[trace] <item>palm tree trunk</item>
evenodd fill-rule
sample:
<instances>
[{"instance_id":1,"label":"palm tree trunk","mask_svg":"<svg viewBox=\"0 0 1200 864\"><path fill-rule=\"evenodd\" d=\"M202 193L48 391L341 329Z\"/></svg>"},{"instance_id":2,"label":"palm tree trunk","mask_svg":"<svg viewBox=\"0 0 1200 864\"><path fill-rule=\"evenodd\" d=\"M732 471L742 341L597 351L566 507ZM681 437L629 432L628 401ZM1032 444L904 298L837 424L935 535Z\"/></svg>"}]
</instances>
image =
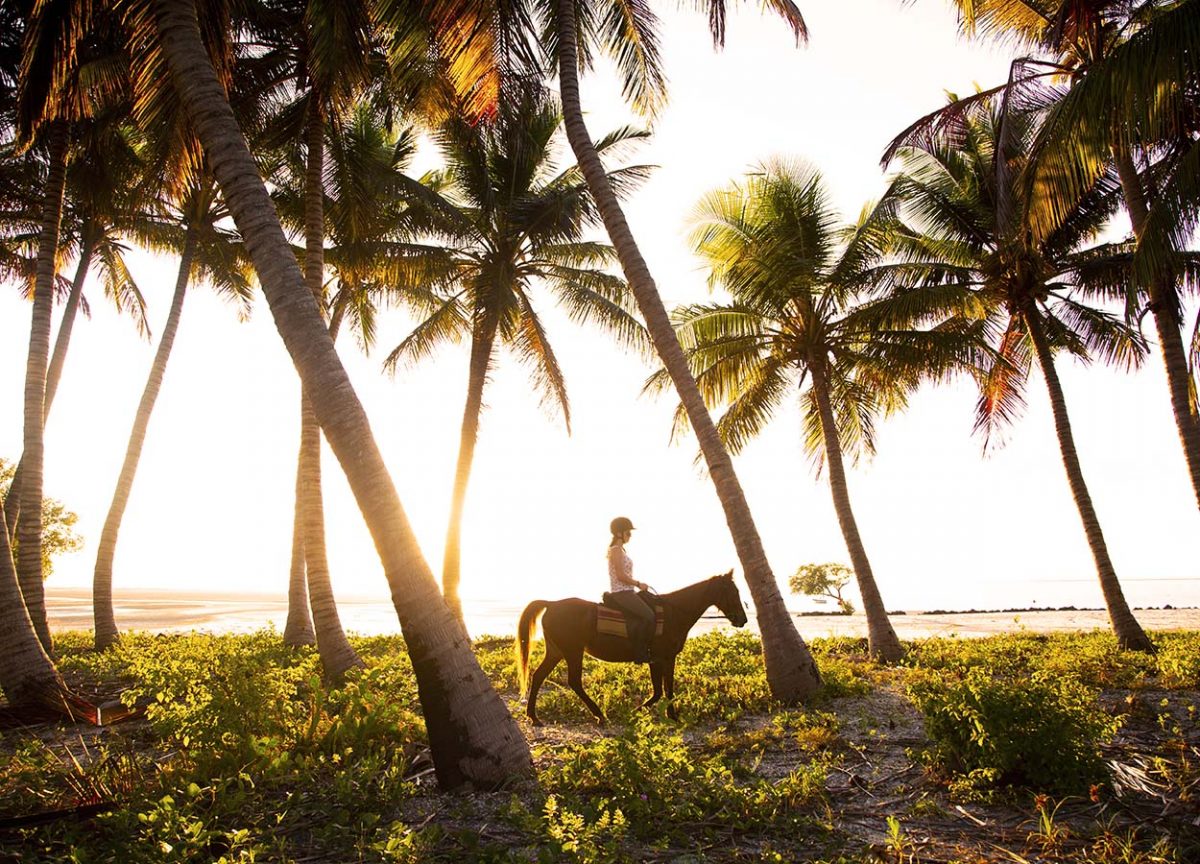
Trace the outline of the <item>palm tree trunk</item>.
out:
<instances>
[{"instance_id":1,"label":"palm tree trunk","mask_svg":"<svg viewBox=\"0 0 1200 864\"><path fill-rule=\"evenodd\" d=\"M1179 318L1180 300L1176 286L1170 277L1155 275L1149 286L1150 304L1166 374L1173 412L1198 506L1200 506L1200 420L1191 401L1191 375L1181 332L1183 322ZM1130 151L1122 145L1116 145L1113 150L1124 199L1136 238L1141 241L1148 215L1145 192Z\"/></svg>"},{"instance_id":2,"label":"palm tree trunk","mask_svg":"<svg viewBox=\"0 0 1200 864\"><path fill-rule=\"evenodd\" d=\"M301 447L298 466L302 536L309 602L313 613L316 640L326 678L335 683L343 681L346 672L364 665L346 638L334 598L326 550L321 479L321 445L320 428L306 390L301 399ZM305 264L305 282L318 304L318 309L324 309L324 122L319 94L314 90L310 98L310 110L307 127L307 150L305 218L306 251Z\"/></svg>"},{"instance_id":3,"label":"palm tree trunk","mask_svg":"<svg viewBox=\"0 0 1200 864\"><path fill-rule=\"evenodd\" d=\"M560 89L566 130L573 152L595 200L657 352L671 377L699 443L723 510L754 602L762 639L767 678L773 697L792 705L817 691L821 680L814 660L786 608L730 458L719 437L696 384L649 270L631 233L584 122L579 92L575 13L575 0L559 0L557 25Z\"/></svg>"},{"instance_id":4,"label":"palm tree trunk","mask_svg":"<svg viewBox=\"0 0 1200 864\"><path fill-rule=\"evenodd\" d=\"M10 704L45 703L47 696L64 693L65 685L37 634L22 597L11 549L7 524L0 509L0 567L0 686Z\"/></svg>"},{"instance_id":5,"label":"palm tree trunk","mask_svg":"<svg viewBox=\"0 0 1200 864\"><path fill-rule=\"evenodd\" d=\"M1130 610L1108 553L1107 546L1084 479L1075 446L1062 388L1053 361L1053 357L1034 304L1031 300L1025 314L1025 319L1046 384L1049 396L1062 459L1071 489L1096 566L1100 583L1112 626L1122 648L1153 652L1153 645Z\"/></svg>"},{"instance_id":6,"label":"palm tree trunk","mask_svg":"<svg viewBox=\"0 0 1200 864\"><path fill-rule=\"evenodd\" d=\"M42 565L42 518L45 399L55 273L55 257L58 245L65 181L69 128L65 121L57 120L51 123L49 130L49 165L40 230L24 394L24 431L22 461L25 466L20 492L20 510L16 532L19 544L16 564L19 584L30 619L46 652L52 654L52 641L46 617Z\"/></svg>"},{"instance_id":7,"label":"palm tree trunk","mask_svg":"<svg viewBox=\"0 0 1200 864\"><path fill-rule=\"evenodd\" d=\"M379 552L415 674L436 773L442 788L456 788L468 783L488 789L533 774L530 751L516 721L479 666L464 628L445 604L398 497L361 406L287 242L265 186L202 42L195 7L191 0L153 0L159 39L184 108L201 140L235 222L246 243L281 336L310 395L317 418L345 474Z\"/></svg>"},{"instance_id":8,"label":"palm tree trunk","mask_svg":"<svg viewBox=\"0 0 1200 864\"><path fill-rule=\"evenodd\" d=\"M58 333L47 370L43 412L43 429L48 419L51 406L59 383L77 312L82 288L85 282L95 245L88 238L85 225L83 242L71 290L63 309ZM11 529L15 530L19 514L20 496L24 458L18 461L4 505L4 516Z\"/></svg>"},{"instance_id":9,"label":"palm tree trunk","mask_svg":"<svg viewBox=\"0 0 1200 864\"><path fill-rule=\"evenodd\" d=\"M896 662L902 657L903 651L899 640L891 624L875 580L851 507L835 417L830 403L827 374L821 357L814 357L809 365L812 376L812 384L820 416L831 491L837 517L854 569L868 625L868 645L871 656L883 662Z\"/></svg>"},{"instance_id":10,"label":"palm tree trunk","mask_svg":"<svg viewBox=\"0 0 1200 864\"><path fill-rule=\"evenodd\" d=\"M325 544L320 452L321 446L320 428L306 393L302 398L301 448L299 462L300 509L303 529L303 542L309 601L312 610L316 641L326 679L336 684L342 681L347 671L364 665L346 638L333 594Z\"/></svg>"},{"instance_id":11,"label":"palm tree trunk","mask_svg":"<svg viewBox=\"0 0 1200 864\"><path fill-rule=\"evenodd\" d=\"M112 595L112 582L115 553L122 521L131 493L152 412L159 393L180 320L183 304L190 278L197 241L197 221L203 211L198 207L188 224L171 305L138 407L112 501L102 531L98 547L93 581L94 639L96 650L104 650L120 640L115 617Z\"/></svg>"},{"instance_id":12,"label":"palm tree trunk","mask_svg":"<svg viewBox=\"0 0 1200 864\"><path fill-rule=\"evenodd\" d=\"M303 538L304 524L301 503L303 484L302 466L298 457L295 488L293 533L289 575L288 612L283 637L284 644L295 647L315 644L315 634L309 602Z\"/></svg>"},{"instance_id":13,"label":"palm tree trunk","mask_svg":"<svg viewBox=\"0 0 1200 864\"><path fill-rule=\"evenodd\" d=\"M442 583L444 596L448 605L460 620L464 620L459 592L461 573L461 525L480 421L483 394L490 365L495 333L495 323L490 320L481 320L473 335L470 358L467 396L462 419L459 450L444 551Z\"/></svg>"}]
</instances>

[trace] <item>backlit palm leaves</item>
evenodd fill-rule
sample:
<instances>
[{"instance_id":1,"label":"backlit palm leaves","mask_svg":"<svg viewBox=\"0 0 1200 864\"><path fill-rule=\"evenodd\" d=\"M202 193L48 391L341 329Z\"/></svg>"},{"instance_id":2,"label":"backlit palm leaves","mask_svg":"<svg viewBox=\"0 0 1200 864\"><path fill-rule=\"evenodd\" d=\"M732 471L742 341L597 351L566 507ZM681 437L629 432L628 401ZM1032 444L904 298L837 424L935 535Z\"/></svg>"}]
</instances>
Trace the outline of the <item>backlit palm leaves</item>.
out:
<instances>
[{"instance_id":1,"label":"backlit palm leaves","mask_svg":"<svg viewBox=\"0 0 1200 864\"><path fill-rule=\"evenodd\" d=\"M1190 365L1180 331L1184 321L1179 292L1194 285L1189 267L1179 256L1191 240L1199 154L1196 141L1198 88L1200 75L1200 4L1193 0L1058 0L1032 3L958 2L966 27L984 21L988 32L1013 39L1023 47L1038 49L1050 57L1038 74L1020 76L1002 90L1017 104L1033 92L1039 108L1050 108L1034 151L1035 164L1026 181L1037 188L1029 216L1045 230L1062 220L1080 198L1111 166L1115 166L1138 245L1136 280L1129 283L1132 311L1145 308L1153 315L1174 415L1197 501L1200 505L1200 415L1197 408L1195 379L1200 330L1194 334ZM1054 89L1038 83L1056 72Z\"/></svg>"},{"instance_id":2,"label":"backlit palm leaves","mask_svg":"<svg viewBox=\"0 0 1200 864\"><path fill-rule=\"evenodd\" d=\"M443 592L451 606L461 614L459 595L461 522L488 374L500 346L508 347L528 369L545 405L559 409L569 429L570 413L566 384L536 302L536 290L545 290L574 320L597 323L625 342L647 348L624 281L608 272L615 256L611 247L583 239L584 230L597 219L587 187L575 166L559 170L556 155L561 118L556 105L536 90L530 90L504 107L494 123L480 124L461 119L450 121L437 136L447 163L442 190L431 189L412 203L438 242L422 259L428 263L415 274L443 287L445 298L387 358L388 367L426 357L443 341L468 339L471 347L467 392L443 563ZM619 153L622 145L643 135L623 128L599 143L599 150ZM626 168L609 172L613 184L622 190L646 174L643 168Z\"/></svg>"},{"instance_id":3,"label":"backlit palm leaves","mask_svg":"<svg viewBox=\"0 0 1200 864\"><path fill-rule=\"evenodd\" d=\"M1140 336L1115 317L1085 303L1094 296L1110 299L1113 287L1129 276L1132 248L1127 244L1086 249L1119 204L1119 188L1112 177L1101 178L1063 219L1048 227L1030 217L1034 206L1022 173L1029 168L1029 149L1037 128L1030 117L997 110L964 123L960 140L900 151L903 168L880 205L898 214L890 227L892 262L874 270L878 287L903 292L921 286L952 286L971 289L998 335L995 359L980 376L977 428L987 437L1016 417L1023 404L1024 385L1035 360L1047 384L1063 462L1095 562L1113 627L1123 646L1148 650L1152 647L1125 602L1080 468L1065 403L1053 361L1054 352L1064 350L1084 360L1095 356L1127 367L1139 362L1145 350Z\"/></svg>"},{"instance_id":4,"label":"backlit palm leaves","mask_svg":"<svg viewBox=\"0 0 1200 864\"><path fill-rule=\"evenodd\" d=\"M708 267L710 287L728 290L732 302L684 306L674 312L680 341L689 358L698 385L708 404L729 406L715 425L723 441L735 454L781 410L800 408L804 420L806 449L817 464L826 463L833 500L867 613L871 654L885 660L898 660L902 649L888 619L850 504L842 456L873 452L875 418L904 407L908 393L926 379L941 377L975 359L982 324L952 316L975 305L966 291L924 287L863 303L864 274L875 260L881 239L878 213L848 231L840 227L819 174L807 166L779 161L768 163L736 185L707 194L693 213L692 245ZM677 426L687 419L682 409L676 413ZM661 372L656 383L667 383Z\"/></svg>"}]
</instances>

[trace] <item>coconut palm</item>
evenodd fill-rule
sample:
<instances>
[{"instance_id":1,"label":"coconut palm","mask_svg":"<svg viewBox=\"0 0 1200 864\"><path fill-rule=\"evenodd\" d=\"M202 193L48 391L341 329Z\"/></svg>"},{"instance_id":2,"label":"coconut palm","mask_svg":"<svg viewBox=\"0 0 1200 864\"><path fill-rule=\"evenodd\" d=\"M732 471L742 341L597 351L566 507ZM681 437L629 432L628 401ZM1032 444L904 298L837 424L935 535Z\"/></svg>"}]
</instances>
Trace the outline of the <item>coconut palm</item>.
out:
<instances>
[{"instance_id":1,"label":"coconut palm","mask_svg":"<svg viewBox=\"0 0 1200 864\"><path fill-rule=\"evenodd\" d=\"M527 364L544 404L556 407L570 431L570 409L565 380L535 301L537 288L543 289L576 320L597 322L622 342L644 351L648 348L624 281L603 269L615 262L612 247L583 239L584 230L597 218L585 183L575 166L559 171L555 153L562 119L555 103L531 87L502 105L496 121L484 124L457 118L444 125L437 138L447 165L443 191L432 189L414 207L425 212L444 249L434 249L428 270L444 267L440 283L449 296L388 355L385 367L394 372L398 363L418 361L447 340L468 339L470 347L467 388L443 559L443 593L452 609L462 618L460 596L462 518L489 372L501 347L506 347ZM597 150L614 152L643 134L624 127L603 139ZM619 190L645 175L643 168L624 168L607 174Z\"/></svg>"},{"instance_id":2,"label":"coconut palm","mask_svg":"<svg viewBox=\"0 0 1200 864\"><path fill-rule=\"evenodd\" d=\"M1021 174L1029 165L1029 149L1036 127L1031 115L1008 112L1002 106L962 124L960 140L930 142L900 151L903 168L880 205L903 210L892 229L896 262L877 269L875 276L885 288L934 283L972 287L1000 331L996 360L982 377L976 428L989 438L1018 414L1023 402L1023 388L1034 361L1041 370L1047 388L1063 463L1094 561L1114 631L1123 646L1150 651L1153 647L1125 602L1081 468L1053 353L1064 350L1084 361L1094 355L1127 368L1140 362L1145 349L1139 334L1116 318L1083 302L1090 294L1111 300L1112 288L1131 276L1132 248L1127 244L1084 248L1104 226L1119 202L1119 185L1107 174L1078 202L1076 208L1050 230L1032 218L1033 202Z\"/></svg>"},{"instance_id":3,"label":"coconut palm","mask_svg":"<svg viewBox=\"0 0 1200 864\"><path fill-rule=\"evenodd\" d=\"M648 267L629 228L615 192L606 175L585 122L579 90L579 70L589 65L594 54L603 53L615 60L625 95L639 109L652 114L663 102L665 86L658 54L657 20L646 4L604 0L539 0L538 9L547 25L545 43L558 76L567 136L598 209L655 348L679 396L699 445L725 515L756 608L768 681L773 697L791 704L815 692L821 681L815 662L788 613L728 453L707 410ZM763 0L762 5L780 14L800 39L807 33L802 16L791 0ZM705 0L714 41L723 44L726 3L722 0Z\"/></svg>"},{"instance_id":4,"label":"coconut palm","mask_svg":"<svg viewBox=\"0 0 1200 864\"><path fill-rule=\"evenodd\" d=\"M335 277L323 283L324 295L336 288L331 310L330 335L335 341L343 320L350 320L364 348L371 344L374 333L373 302L379 295L380 285L395 276L395 262L407 247L402 241L406 210L400 187L411 184L403 171L415 152L415 138L409 129L386 129L381 116L369 103L362 101L327 126L323 148L328 157L322 184L325 247L322 254L326 267ZM304 619L309 600L315 620L315 637L327 674L337 677L360 662L342 632L323 551L324 531L319 508L312 524L305 525L307 509L298 497L296 518L299 531L294 533L289 612L292 644L304 635ZM302 153L293 149L273 177L276 201L285 224L297 231L305 225L308 202L307 173ZM311 449L320 450L311 441L303 451L298 470L298 491L319 485L320 461L308 458ZM307 592L296 589L307 581Z\"/></svg>"},{"instance_id":5,"label":"coconut palm","mask_svg":"<svg viewBox=\"0 0 1200 864\"><path fill-rule=\"evenodd\" d=\"M529 748L507 708L492 687L473 656L465 630L443 602L386 469L363 410L329 336L315 297L309 291L279 222L253 156L247 146L203 38L195 4L186 0L154 0L130 9L125 17L135 47L140 87L164 80L171 81L209 156L215 176L233 218L243 236L281 336L307 388L325 435L341 464L375 542L410 651L438 778L445 788L469 783L490 787L532 772ZM223 22L205 19L205 25L219 31Z\"/></svg>"},{"instance_id":6,"label":"coconut palm","mask_svg":"<svg viewBox=\"0 0 1200 864\"><path fill-rule=\"evenodd\" d=\"M1196 139L1196 88L1200 80L1200 6L1195 0L1112 0L1011 2L1004 0L957 2L964 31L982 31L1049 54L1048 62L1025 57L1015 62L1013 75L1003 89L1014 104L1032 101L1050 109L1035 150L1037 165L1027 181L1039 189L1033 218L1060 221L1079 198L1109 167L1115 167L1139 249L1138 278L1129 285L1144 293L1129 300L1131 318L1148 309L1153 316L1174 415L1196 499L1200 505L1200 417L1195 400L1195 387L1181 330L1184 322L1180 290L1195 282L1180 255L1190 242L1199 191L1194 187L1200 155ZM1047 91L1038 83L1048 79L1070 82L1068 87ZM1193 364L1200 356L1200 333L1193 337ZM948 109L951 115L963 115L963 105Z\"/></svg>"},{"instance_id":7,"label":"coconut palm","mask_svg":"<svg viewBox=\"0 0 1200 864\"><path fill-rule=\"evenodd\" d=\"M324 192L326 129L368 84L372 26L368 3L323 0L287 0L264 7L268 14L250 20L253 37L265 54L277 54L284 76L279 82L287 100L273 118L266 138L304 143L305 155L304 273L307 284L322 310L325 306L325 245ZM301 445L297 467L298 513L295 523L303 530L300 540L294 538L290 596L298 595L300 549L303 555L310 600L321 598L319 608L315 607L315 635L326 674L336 681L350 668L362 665L345 637L334 605L325 545L323 504L320 486L320 435L309 392L301 388ZM296 626L303 637L303 613L298 609Z\"/></svg>"},{"instance_id":8,"label":"coconut palm","mask_svg":"<svg viewBox=\"0 0 1200 864\"><path fill-rule=\"evenodd\" d=\"M227 229L217 227L227 212L216 197L212 179L203 179L184 194L165 225L141 228L139 239L159 251L176 250L181 257L171 305L136 413L113 498L102 529L93 576L94 636L96 650L103 650L118 641L119 635L112 602L112 587L114 560L122 521L131 493L153 409L159 393L178 329L187 290L194 281L206 282L219 291L248 303L251 285L248 270L238 250L240 239Z\"/></svg>"},{"instance_id":9,"label":"coconut palm","mask_svg":"<svg viewBox=\"0 0 1200 864\"><path fill-rule=\"evenodd\" d=\"M126 227L144 224L149 216L141 205L138 173L143 165L127 128L111 122L90 124L78 142L78 157L68 166L59 258L70 252L76 257L75 270L62 309L59 326L47 367L42 424L46 425L61 377L78 311L87 306L83 290L90 270L98 270L105 295L120 312L129 314L140 335L149 336L142 294L126 262ZM18 516L23 469L19 461L11 490L4 502L7 523L15 529ZM19 244L22 239L19 233L8 235ZM25 210L32 202L28 199L20 205Z\"/></svg>"},{"instance_id":10,"label":"coconut palm","mask_svg":"<svg viewBox=\"0 0 1200 864\"><path fill-rule=\"evenodd\" d=\"M23 475L20 487L21 505L17 528L17 572L30 616L43 644L50 650L50 635L46 621L41 568L41 511L44 453L44 408L52 307L68 156L77 123L101 116L124 97L126 80L119 56L119 35L114 17L87 3L67 14L56 4L38 4L29 9L27 4L20 4L28 14L22 47L15 116L16 144L21 148L45 146L48 165L40 215L39 237L24 396Z\"/></svg>"},{"instance_id":11,"label":"coconut palm","mask_svg":"<svg viewBox=\"0 0 1200 864\"><path fill-rule=\"evenodd\" d=\"M803 164L777 160L762 165L742 181L704 196L692 215L692 246L708 268L710 287L728 290L731 302L684 306L673 313L680 341L688 355L700 389L710 405L729 405L715 426L724 444L735 454L797 393L807 433L804 446L817 464L826 463L832 497L866 611L870 654L883 661L899 660L903 649L890 623L850 503L842 457L874 452L874 420L878 415L903 408L908 392L926 379L939 377L975 359L980 322L966 325L954 314L973 304L967 291L932 289L865 302L859 285L873 258L878 226L867 219L849 232L839 228L820 173ZM657 387L669 383L661 373L652 381ZM680 409L676 423L687 418Z\"/></svg>"}]
</instances>

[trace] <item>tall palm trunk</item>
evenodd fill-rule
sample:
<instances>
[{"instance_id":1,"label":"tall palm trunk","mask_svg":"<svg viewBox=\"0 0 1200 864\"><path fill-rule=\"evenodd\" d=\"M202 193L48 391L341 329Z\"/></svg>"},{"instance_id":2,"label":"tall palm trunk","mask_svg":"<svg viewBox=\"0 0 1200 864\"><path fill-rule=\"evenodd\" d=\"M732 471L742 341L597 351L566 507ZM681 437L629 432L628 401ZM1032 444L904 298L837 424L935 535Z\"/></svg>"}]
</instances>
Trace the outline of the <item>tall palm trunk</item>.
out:
<instances>
[{"instance_id":1,"label":"tall palm trunk","mask_svg":"<svg viewBox=\"0 0 1200 864\"><path fill-rule=\"evenodd\" d=\"M900 642L891 624L875 580L851 507L836 422L830 401L827 372L821 357L814 357L809 366L820 417L832 498L839 523L854 569L868 625L868 645L871 656L885 662L897 662L903 654Z\"/></svg>"},{"instance_id":2,"label":"tall palm trunk","mask_svg":"<svg viewBox=\"0 0 1200 864\"><path fill-rule=\"evenodd\" d=\"M288 612L282 640L286 645L296 647L315 644L316 640L309 601L303 538L304 525L301 504L303 481L302 467L298 457L294 502L294 516L289 575ZM303 419L301 423L303 438Z\"/></svg>"},{"instance_id":3,"label":"tall palm trunk","mask_svg":"<svg viewBox=\"0 0 1200 864\"><path fill-rule=\"evenodd\" d=\"M306 392L302 397L301 448L299 462L300 511L309 602L312 610L316 642L326 678L331 682L340 683L348 670L364 665L346 638L333 594L326 552L321 481L320 428Z\"/></svg>"},{"instance_id":4,"label":"tall palm trunk","mask_svg":"<svg viewBox=\"0 0 1200 864\"><path fill-rule=\"evenodd\" d=\"M45 609L42 564L42 518L45 399L55 271L55 257L58 245L65 183L69 128L65 121L57 120L51 123L49 130L49 169L43 202L24 393L24 429L22 461L25 465L20 491L20 509L16 534L19 543L16 564L21 594L38 637L48 654L53 650Z\"/></svg>"},{"instance_id":5,"label":"tall palm trunk","mask_svg":"<svg viewBox=\"0 0 1200 864\"><path fill-rule=\"evenodd\" d=\"M65 690L65 685L39 638L22 597L9 540L9 530L0 509L0 565L0 686L11 705L45 702L48 696L60 694Z\"/></svg>"},{"instance_id":6,"label":"tall palm trunk","mask_svg":"<svg viewBox=\"0 0 1200 864\"><path fill-rule=\"evenodd\" d=\"M730 458L719 437L696 384L649 270L631 233L584 122L579 92L575 0L559 0L557 25L560 90L566 130L571 147L596 203L657 352L674 384L699 443L723 510L755 605L762 641L767 677L772 696L781 701L794 704L815 692L821 681L815 662L786 608Z\"/></svg>"},{"instance_id":7,"label":"tall palm trunk","mask_svg":"<svg viewBox=\"0 0 1200 864\"><path fill-rule=\"evenodd\" d=\"M391 481L366 417L287 242L263 182L201 40L195 7L191 0L153 0L159 39L182 103L205 148L231 214L246 243L281 336L308 391L321 426L344 471L377 547L413 666L438 780L444 789L470 784L489 788L532 773L532 761L527 742L508 709L478 665L464 628L445 604Z\"/></svg>"},{"instance_id":8,"label":"tall palm trunk","mask_svg":"<svg viewBox=\"0 0 1200 864\"><path fill-rule=\"evenodd\" d=\"M131 493L150 419L158 396L177 331L197 245L197 221L208 208L197 206L189 220L171 305L138 407L112 501L102 531L98 547L93 579L94 641L96 650L104 650L120 640L113 607L112 581L115 553L122 521Z\"/></svg>"},{"instance_id":9,"label":"tall palm trunk","mask_svg":"<svg viewBox=\"0 0 1200 864\"><path fill-rule=\"evenodd\" d=\"M320 428L306 389L301 398L301 443L298 472L299 505L308 596L313 615L316 642L326 677L333 682L341 682L349 669L364 666L346 638L333 594L326 551L321 480L321 447ZM318 94L314 91L311 98L307 132L305 227L306 240L305 279L307 287L318 303L318 309L324 309L324 279L324 122Z\"/></svg>"},{"instance_id":10,"label":"tall palm trunk","mask_svg":"<svg viewBox=\"0 0 1200 864\"><path fill-rule=\"evenodd\" d=\"M459 589L461 574L461 526L467 490L479 428L483 394L491 361L496 329L494 322L489 315L486 320L480 320L473 335L469 365L467 396L462 419L459 450L444 552L442 581L443 595L452 611L463 621L463 616Z\"/></svg>"},{"instance_id":11,"label":"tall palm trunk","mask_svg":"<svg viewBox=\"0 0 1200 864\"><path fill-rule=\"evenodd\" d=\"M47 369L43 411L43 430L48 419L52 403L59 383L79 304L79 300L95 247L88 236L88 230L85 225L83 242L71 290L63 309L59 329ZM20 490L23 479L24 456L17 464L4 504L5 519L11 530L15 531L20 509Z\"/></svg>"},{"instance_id":12,"label":"tall palm trunk","mask_svg":"<svg viewBox=\"0 0 1200 864\"><path fill-rule=\"evenodd\" d=\"M1063 464L1094 560L1110 620L1122 648L1153 652L1153 646L1128 606L1107 549L1106 543L1083 476L1075 446L1062 388L1053 361L1053 357L1034 304L1030 301L1025 315L1025 319L1046 384L1049 396Z\"/></svg>"},{"instance_id":13,"label":"tall palm trunk","mask_svg":"<svg viewBox=\"0 0 1200 864\"><path fill-rule=\"evenodd\" d=\"M1155 274L1149 286L1150 304L1166 374L1173 412L1198 506L1200 506L1200 422L1190 397L1191 376L1181 332L1180 301L1177 289L1171 277ZM1136 238L1141 241L1149 214L1144 188L1129 149L1117 144L1113 150L1124 199Z\"/></svg>"}]
</instances>

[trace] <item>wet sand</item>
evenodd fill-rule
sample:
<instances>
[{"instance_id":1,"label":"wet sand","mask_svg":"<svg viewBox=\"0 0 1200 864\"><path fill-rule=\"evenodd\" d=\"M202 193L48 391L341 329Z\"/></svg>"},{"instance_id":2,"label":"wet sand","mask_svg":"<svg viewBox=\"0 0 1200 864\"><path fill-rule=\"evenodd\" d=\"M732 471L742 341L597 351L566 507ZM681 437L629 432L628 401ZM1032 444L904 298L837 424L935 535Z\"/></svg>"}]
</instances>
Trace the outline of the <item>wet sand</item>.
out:
<instances>
[{"instance_id":1,"label":"wet sand","mask_svg":"<svg viewBox=\"0 0 1200 864\"><path fill-rule=\"evenodd\" d=\"M117 623L122 629L158 632L248 632L271 625L282 631L287 615L286 597L255 595L224 595L213 597L202 594L146 590L113 593ZM900 639L911 639L938 636L979 637L1009 632L1046 633L1108 629L1108 615L1102 610L1039 610L1014 612L953 612L892 614L891 620ZM399 633L395 612L387 601L352 599L338 601L344 629L366 635ZM47 606L51 629L87 630L92 628L91 595L86 589L47 589ZM505 603L465 603L471 635L512 636L521 607ZM866 636L865 616L817 615L797 612L793 614L802 637L807 639L831 636ZM1147 630L1200 630L1200 609L1135 609L1137 618ZM732 628L724 618L706 617L698 623L693 633ZM752 616L749 627L755 629Z\"/></svg>"}]
</instances>

